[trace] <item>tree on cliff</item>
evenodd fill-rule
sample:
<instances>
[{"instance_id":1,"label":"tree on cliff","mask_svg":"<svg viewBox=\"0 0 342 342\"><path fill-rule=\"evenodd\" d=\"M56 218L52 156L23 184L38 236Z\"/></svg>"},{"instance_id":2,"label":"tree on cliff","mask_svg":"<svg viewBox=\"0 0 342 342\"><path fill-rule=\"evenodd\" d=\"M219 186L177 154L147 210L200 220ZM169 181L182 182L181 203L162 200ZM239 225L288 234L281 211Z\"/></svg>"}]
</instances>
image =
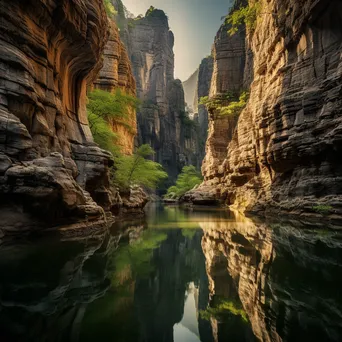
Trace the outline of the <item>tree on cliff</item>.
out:
<instances>
[{"instance_id":1,"label":"tree on cliff","mask_svg":"<svg viewBox=\"0 0 342 342\"><path fill-rule=\"evenodd\" d=\"M102 148L111 152L114 156L120 153L116 144L118 138L111 128L111 123L118 122L130 129L130 123L128 122L128 115L129 107L136 107L139 102L137 98L118 89L113 93L101 90L94 90L88 94L88 101L87 108L89 125L95 142Z\"/></svg>"},{"instance_id":2,"label":"tree on cliff","mask_svg":"<svg viewBox=\"0 0 342 342\"><path fill-rule=\"evenodd\" d=\"M116 121L129 126L128 117L127 118L128 107L137 106L138 100L133 96L118 90L112 93L101 90L96 90L88 94L89 101L87 106L89 125L95 141L100 147L111 152L115 161L115 169L113 169L113 183L123 190L128 189L133 185L138 185L154 189L160 182L168 177L167 173L163 169L161 165L149 159L156 152L148 145L141 145L132 156L123 155L116 143L118 138L116 133L113 132L111 122Z\"/></svg>"},{"instance_id":3,"label":"tree on cliff","mask_svg":"<svg viewBox=\"0 0 342 342\"><path fill-rule=\"evenodd\" d=\"M168 198L178 198L182 196L188 191L192 190L195 186L201 184L202 182L202 177L200 173L198 172L194 166L190 165L191 166L185 166L182 170L182 172L178 177L175 185L169 188L165 197Z\"/></svg>"},{"instance_id":4,"label":"tree on cliff","mask_svg":"<svg viewBox=\"0 0 342 342\"><path fill-rule=\"evenodd\" d=\"M144 186L148 188L155 189L160 182L168 177L167 173L165 172L160 164L148 159L150 157L155 153L151 146L146 144L139 147L135 153L131 156L121 156L116 159L116 170L114 178L114 181L120 188L127 189L134 185Z\"/></svg>"},{"instance_id":5,"label":"tree on cliff","mask_svg":"<svg viewBox=\"0 0 342 342\"><path fill-rule=\"evenodd\" d=\"M235 10L229 14L226 18L226 24L230 24L230 28L228 32L231 36L238 32L239 27L243 24L245 24L249 31L253 31L256 26L256 22L261 10L261 4L257 1L253 4L248 4L247 6L243 6Z\"/></svg>"}]
</instances>

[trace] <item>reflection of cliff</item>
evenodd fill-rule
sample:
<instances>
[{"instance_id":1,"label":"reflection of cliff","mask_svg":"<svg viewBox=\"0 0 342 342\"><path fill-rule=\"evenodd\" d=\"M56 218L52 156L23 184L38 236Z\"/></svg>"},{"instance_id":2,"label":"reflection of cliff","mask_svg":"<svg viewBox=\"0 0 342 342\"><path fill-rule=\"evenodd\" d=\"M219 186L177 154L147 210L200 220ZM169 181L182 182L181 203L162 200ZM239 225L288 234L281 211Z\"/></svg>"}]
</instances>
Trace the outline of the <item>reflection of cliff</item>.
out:
<instances>
[{"instance_id":1,"label":"reflection of cliff","mask_svg":"<svg viewBox=\"0 0 342 342\"><path fill-rule=\"evenodd\" d=\"M205 274L203 254L200 248L201 232L197 230L192 238L184 237L181 230L173 230L168 233L168 237L155 252L153 257L156 271L147 278L137 280L135 292L135 302L140 323L143 328L143 336L145 341L173 341L174 329L174 325L182 320L184 312L185 296L188 286L192 281L198 289L199 287L199 297L203 296L202 289L207 293L205 306L208 298L207 287L205 280ZM202 297L199 300L199 306L202 305ZM206 327L200 326L199 332Z\"/></svg>"},{"instance_id":2,"label":"reflection of cliff","mask_svg":"<svg viewBox=\"0 0 342 342\"><path fill-rule=\"evenodd\" d=\"M115 244L115 239L111 241L107 239L103 242L99 240L89 240L85 242L57 242L53 240L45 239L33 244L18 244L6 247L2 246L0 253L0 269L2 274L0 288L0 339L7 341L63 341L77 340L80 326L87 303L93 301L103 295L109 286L104 274L105 262L103 255L108 245Z\"/></svg>"},{"instance_id":3,"label":"reflection of cliff","mask_svg":"<svg viewBox=\"0 0 342 342\"><path fill-rule=\"evenodd\" d=\"M200 224L204 230L202 242L203 251L206 257L206 266L209 278L209 285L211 298L218 296L228 297L233 300L235 289L251 324L255 336L262 341L337 341L342 331L339 289L342 282L341 272L342 264L336 263L336 260L341 260L342 247L338 240L333 240L329 235L324 236L305 230L300 231L287 225L274 226L270 227L264 224L256 224L250 220L240 218L240 223L229 223L216 229L214 225L207 223ZM218 329L218 341L221 335Z\"/></svg>"}]
</instances>

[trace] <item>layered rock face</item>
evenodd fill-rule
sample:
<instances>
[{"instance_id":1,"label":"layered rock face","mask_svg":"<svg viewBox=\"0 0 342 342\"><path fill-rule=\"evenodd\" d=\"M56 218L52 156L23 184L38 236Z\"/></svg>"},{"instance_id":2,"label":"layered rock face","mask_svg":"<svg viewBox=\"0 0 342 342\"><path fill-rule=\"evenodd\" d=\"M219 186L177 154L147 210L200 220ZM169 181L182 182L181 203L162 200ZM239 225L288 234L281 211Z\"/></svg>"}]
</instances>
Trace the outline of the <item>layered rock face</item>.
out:
<instances>
[{"instance_id":1,"label":"layered rock face","mask_svg":"<svg viewBox=\"0 0 342 342\"><path fill-rule=\"evenodd\" d=\"M126 48L120 38L118 27L114 21L110 20L110 32L109 39L106 46L105 45L103 67L100 72L98 78L94 83L95 88L111 92L113 92L119 89L128 94L132 95L136 95L136 88L130 61ZM136 111L134 107L129 109L128 117L125 122L115 121L111 123L113 131L118 134L117 144L121 147L122 154L130 154L133 152L135 139L137 132Z\"/></svg>"},{"instance_id":2,"label":"layered rock face","mask_svg":"<svg viewBox=\"0 0 342 342\"><path fill-rule=\"evenodd\" d=\"M197 89L197 93L195 97L195 113L198 113L198 117L200 130L201 138L205 140L207 139L209 122L209 115L206 107L198 103L201 98L209 95L210 87L212 78L213 70L213 60L212 56L207 56L209 57L204 58L201 63L199 69L198 82Z\"/></svg>"},{"instance_id":3,"label":"layered rock face","mask_svg":"<svg viewBox=\"0 0 342 342\"><path fill-rule=\"evenodd\" d=\"M44 217L56 223L60 218L100 218L104 212L93 200L107 209L111 202L108 190L108 167L111 163L108 153L100 149L93 142L86 115L86 86L101 67L100 58L107 39L107 17L101 0L69 1L52 1L46 2L38 0L6 2L2 0L0 4L0 66L0 182L1 204L11 208L15 206L18 210L12 229L19 229L21 219L26 213Z\"/></svg>"},{"instance_id":4,"label":"layered rock face","mask_svg":"<svg viewBox=\"0 0 342 342\"><path fill-rule=\"evenodd\" d=\"M234 125L232 137L218 131L231 125L231 119L225 119L226 123L218 124L216 118L211 118L210 129L207 145L208 152L204 166L205 186L214 189L217 198L243 210L259 210L267 207L300 213L312 211L313 206L322 205L331 206L336 213L341 214L341 169L339 161L341 146L340 132L341 120L341 103L340 99L341 77L341 49L342 35L337 26L342 17L342 8L339 1L315 1L309 0L299 3L290 0L284 1L260 1L262 15L258 16L255 31L246 35L244 27L231 37L223 33L216 38L214 60L214 74L210 92L212 96L233 87L241 91L253 80L250 89L250 98L246 108L242 112ZM238 2L236 6L240 6L242 2ZM234 54L230 56L228 50Z\"/></svg>"},{"instance_id":5,"label":"layered rock face","mask_svg":"<svg viewBox=\"0 0 342 342\"><path fill-rule=\"evenodd\" d=\"M187 81L183 82L183 86L185 94L185 98L187 106L187 109L190 115L197 124L197 131L196 129L197 138L193 139L196 145L195 150L197 154L197 159L196 157L197 164L193 164L200 168L205 155L205 143L207 139L208 131L208 116L209 116L207 108L203 104L199 104L200 99L209 95L210 87L213 71L213 58L209 56L203 59L199 67L196 71Z\"/></svg>"},{"instance_id":6,"label":"layered rock face","mask_svg":"<svg viewBox=\"0 0 342 342\"><path fill-rule=\"evenodd\" d=\"M139 144L150 144L156 152L156 161L162 164L168 173L170 182L174 181L183 166L187 164L197 163L196 142L196 135L193 125L188 125L185 116L185 105L183 88L180 81L174 79L174 55L173 51L174 39L173 33L169 30L168 19L164 12L156 9L148 10L145 17L128 20L128 28L123 32L131 57L132 64L137 86L137 96L142 102L138 115Z\"/></svg>"}]
</instances>

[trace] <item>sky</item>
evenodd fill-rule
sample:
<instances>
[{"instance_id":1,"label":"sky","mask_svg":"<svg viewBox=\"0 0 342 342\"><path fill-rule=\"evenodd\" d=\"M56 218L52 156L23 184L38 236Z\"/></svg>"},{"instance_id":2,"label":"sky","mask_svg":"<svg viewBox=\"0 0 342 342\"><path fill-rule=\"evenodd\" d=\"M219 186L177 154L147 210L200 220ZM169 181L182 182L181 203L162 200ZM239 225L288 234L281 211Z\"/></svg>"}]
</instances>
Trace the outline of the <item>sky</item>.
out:
<instances>
[{"instance_id":1,"label":"sky","mask_svg":"<svg viewBox=\"0 0 342 342\"><path fill-rule=\"evenodd\" d=\"M124 4L130 12L137 16L141 14L145 15L146 11L151 5L164 11L169 16L169 25L175 36L175 45L174 49L175 55L175 77L185 81L197 68L203 58L210 54L214 38L222 22L221 18L227 14L231 0L123 0Z\"/></svg>"}]
</instances>

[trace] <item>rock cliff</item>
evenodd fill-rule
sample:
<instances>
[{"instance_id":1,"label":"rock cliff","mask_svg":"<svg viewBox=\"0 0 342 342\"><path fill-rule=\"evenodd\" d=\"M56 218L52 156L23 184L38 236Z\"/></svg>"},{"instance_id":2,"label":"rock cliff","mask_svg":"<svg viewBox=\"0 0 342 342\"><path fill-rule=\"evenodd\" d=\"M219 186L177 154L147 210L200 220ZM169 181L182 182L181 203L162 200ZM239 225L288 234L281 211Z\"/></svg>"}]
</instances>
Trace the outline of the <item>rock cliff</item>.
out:
<instances>
[{"instance_id":1,"label":"rock cliff","mask_svg":"<svg viewBox=\"0 0 342 342\"><path fill-rule=\"evenodd\" d=\"M112 92L113 92L120 88L122 91L131 95L136 95L136 90L135 79L134 79L130 61L126 48L121 40L118 28L114 20L110 20L109 39L105 47L104 54L103 68L101 69L98 77L94 84L94 88ZM114 121L111 123L113 131L118 134L117 144L121 147L121 151L125 154L131 154L134 148L134 144L137 133L136 111L135 108L129 108L128 118L124 122Z\"/></svg>"},{"instance_id":2,"label":"rock cliff","mask_svg":"<svg viewBox=\"0 0 342 342\"><path fill-rule=\"evenodd\" d=\"M173 51L174 37L169 28L168 19L163 11L151 8L145 16L127 20L123 25L122 36L128 47L137 87L137 96L142 102L138 115L138 144L150 144L156 152L156 161L162 164L168 173L170 184L174 181L184 165L189 164L198 164L198 150L196 124L187 118L185 111L184 91L180 81L174 79L174 55Z\"/></svg>"},{"instance_id":3,"label":"rock cliff","mask_svg":"<svg viewBox=\"0 0 342 342\"><path fill-rule=\"evenodd\" d=\"M206 106L199 104L200 99L209 95L210 87L213 71L213 58L209 56L203 59L199 67L196 71L187 81L183 82L183 86L187 105L187 109L190 115L197 124L197 136L196 140L197 162L196 166L200 167L205 156L205 144L208 133L208 112Z\"/></svg>"},{"instance_id":4,"label":"rock cliff","mask_svg":"<svg viewBox=\"0 0 342 342\"><path fill-rule=\"evenodd\" d=\"M338 28L342 15L342 4L338 1L320 1L306 0L300 3L290 0L283 1L277 0L268 1L260 0L261 9L253 32L242 26L234 36L227 35L227 25L222 26L215 41L214 54L214 70L210 93L211 97L233 90L238 91L249 88L250 96L246 107L238 117L215 117L215 113L210 115L209 132L207 143L207 153L203 168L205 180L201 191L232 206L248 211L281 210L298 214L312 212L315 206L324 206L334 213L341 214L341 169L339 159L341 148L340 130L341 122L341 103L340 99L341 77L341 50L342 34ZM240 7L245 1L238 1L235 6ZM198 193L189 195L190 198L198 197Z\"/></svg>"},{"instance_id":5,"label":"rock cliff","mask_svg":"<svg viewBox=\"0 0 342 342\"><path fill-rule=\"evenodd\" d=\"M86 88L101 67L101 57L107 38L107 17L101 0L66 1L16 0L10 2L1 0L0 5L0 157L0 195L2 207L7 207L9 211L1 210L2 214L8 213L4 224L14 230L22 229L21 221L33 222L29 216L33 213L37 218L42 216L54 225L61 219L89 220L103 218L103 210L99 205L109 209L111 202L108 190L108 167L111 163L109 154L94 144L88 124L86 112ZM10 214L11 210L17 211L15 217Z\"/></svg>"}]
</instances>

